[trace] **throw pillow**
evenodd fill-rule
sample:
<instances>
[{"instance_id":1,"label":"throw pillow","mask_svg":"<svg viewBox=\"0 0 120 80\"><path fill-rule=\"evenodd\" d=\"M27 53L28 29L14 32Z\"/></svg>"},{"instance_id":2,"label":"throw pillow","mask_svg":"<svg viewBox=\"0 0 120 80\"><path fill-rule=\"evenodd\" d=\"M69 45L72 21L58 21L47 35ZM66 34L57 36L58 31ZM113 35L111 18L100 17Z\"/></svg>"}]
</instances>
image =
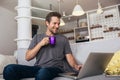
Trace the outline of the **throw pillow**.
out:
<instances>
[{"instance_id":1,"label":"throw pillow","mask_svg":"<svg viewBox=\"0 0 120 80\"><path fill-rule=\"evenodd\" d=\"M120 75L120 51L116 51L118 52L115 52L112 58L108 64L105 70L105 73L108 75Z\"/></svg>"},{"instance_id":2,"label":"throw pillow","mask_svg":"<svg viewBox=\"0 0 120 80\"><path fill-rule=\"evenodd\" d=\"M3 72L4 67L9 64L16 64L17 62L16 63L16 58L14 56L10 55L6 55L0 54L0 74L4 73Z\"/></svg>"}]
</instances>

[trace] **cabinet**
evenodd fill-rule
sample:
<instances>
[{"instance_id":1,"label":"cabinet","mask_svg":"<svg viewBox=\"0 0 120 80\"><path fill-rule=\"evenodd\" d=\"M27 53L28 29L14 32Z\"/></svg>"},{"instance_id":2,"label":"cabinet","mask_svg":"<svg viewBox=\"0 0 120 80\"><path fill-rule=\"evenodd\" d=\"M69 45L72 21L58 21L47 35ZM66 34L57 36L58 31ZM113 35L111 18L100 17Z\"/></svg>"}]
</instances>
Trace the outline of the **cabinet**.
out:
<instances>
[{"instance_id":1,"label":"cabinet","mask_svg":"<svg viewBox=\"0 0 120 80\"><path fill-rule=\"evenodd\" d=\"M89 38L88 27L76 27L78 28L74 28L74 39L76 43L80 42L84 42L89 41Z\"/></svg>"}]
</instances>

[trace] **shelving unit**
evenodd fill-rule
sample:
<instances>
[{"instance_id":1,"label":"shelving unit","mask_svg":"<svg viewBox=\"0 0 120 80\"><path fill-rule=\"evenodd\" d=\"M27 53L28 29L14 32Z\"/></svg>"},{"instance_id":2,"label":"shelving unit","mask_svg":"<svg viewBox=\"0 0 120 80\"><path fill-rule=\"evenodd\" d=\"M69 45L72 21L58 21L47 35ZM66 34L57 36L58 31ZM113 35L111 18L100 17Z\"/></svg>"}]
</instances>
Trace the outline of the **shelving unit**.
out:
<instances>
[{"instance_id":1,"label":"shelving unit","mask_svg":"<svg viewBox=\"0 0 120 80\"><path fill-rule=\"evenodd\" d=\"M75 38L74 39L76 43L79 42L84 42L89 41L89 37L87 36L89 36L88 31L88 27L76 27L78 28L74 28L74 36Z\"/></svg>"},{"instance_id":2,"label":"shelving unit","mask_svg":"<svg viewBox=\"0 0 120 80\"><path fill-rule=\"evenodd\" d=\"M67 37L70 43L74 43L74 34L73 36L74 30L72 29L59 29L58 33L62 34Z\"/></svg>"},{"instance_id":3,"label":"shelving unit","mask_svg":"<svg viewBox=\"0 0 120 80\"><path fill-rule=\"evenodd\" d=\"M73 27L72 29L67 27L67 28L60 29L59 32L60 33L66 36L69 40L69 41L73 43L90 41L96 40L100 40L114 38L120 37L120 5L113 5L115 6L111 6L103 8L104 12L103 14L98 14L97 15L96 10L88 11L87 10L86 15L84 15L82 19L80 17L79 24L78 22L79 27ZM40 20L44 21L43 18L36 17L32 17L32 19ZM86 26L82 27L80 23L82 22L86 22L84 23L87 24L87 28ZM40 10L36 8L35 8L31 8L33 9ZM74 26L73 24L72 26Z\"/></svg>"},{"instance_id":4,"label":"shelving unit","mask_svg":"<svg viewBox=\"0 0 120 80\"><path fill-rule=\"evenodd\" d=\"M88 28L90 28L91 36L91 40L94 40L103 39L103 30L102 25L96 24L98 25L93 25L90 27Z\"/></svg>"},{"instance_id":5,"label":"shelving unit","mask_svg":"<svg viewBox=\"0 0 120 80\"><path fill-rule=\"evenodd\" d=\"M73 29L59 29L58 33L65 35L67 37L69 41L73 43L74 42L75 43L76 41L76 43L80 42L84 42L89 41L89 38L88 27L76 27Z\"/></svg>"},{"instance_id":6,"label":"shelving unit","mask_svg":"<svg viewBox=\"0 0 120 80\"><path fill-rule=\"evenodd\" d=\"M120 33L120 18L119 13L120 15L119 6L120 5L116 5L114 6L107 7L103 9L104 11L104 13L102 14L98 14L97 15L96 10L87 12L87 17L89 25L88 23L88 25L90 33L89 32L90 37L90 41L96 40L107 39L120 37L120 36L117 35Z\"/></svg>"},{"instance_id":7,"label":"shelving unit","mask_svg":"<svg viewBox=\"0 0 120 80\"><path fill-rule=\"evenodd\" d=\"M73 43L74 41L74 34L73 36L74 30L72 29L59 29L58 33L62 34L66 36L68 38L69 42Z\"/></svg>"},{"instance_id":8,"label":"shelving unit","mask_svg":"<svg viewBox=\"0 0 120 80\"><path fill-rule=\"evenodd\" d=\"M87 27L83 26L85 27L79 26L81 27L76 27L72 30L70 30L68 29L67 31L63 32L62 33L66 35L67 34L71 35L70 34L72 35L69 37L68 38L70 41L74 39L75 44L76 43L80 42L84 42L88 41L86 42L97 40L102 40L107 39L120 37L120 15L119 17L120 13L120 5L116 5L114 6L107 7L103 9L104 11L104 13L102 14L98 14L97 15L96 10L93 10L86 13L87 17L85 17L87 23L85 24L88 24ZM85 22L86 21L81 21L81 22ZM80 21L79 24L80 25ZM74 33L74 37L73 35Z\"/></svg>"},{"instance_id":9,"label":"shelving unit","mask_svg":"<svg viewBox=\"0 0 120 80\"><path fill-rule=\"evenodd\" d=\"M64 34L69 33L71 33L75 31L72 29L65 29L67 30L63 29L59 29L58 33Z\"/></svg>"}]
</instances>

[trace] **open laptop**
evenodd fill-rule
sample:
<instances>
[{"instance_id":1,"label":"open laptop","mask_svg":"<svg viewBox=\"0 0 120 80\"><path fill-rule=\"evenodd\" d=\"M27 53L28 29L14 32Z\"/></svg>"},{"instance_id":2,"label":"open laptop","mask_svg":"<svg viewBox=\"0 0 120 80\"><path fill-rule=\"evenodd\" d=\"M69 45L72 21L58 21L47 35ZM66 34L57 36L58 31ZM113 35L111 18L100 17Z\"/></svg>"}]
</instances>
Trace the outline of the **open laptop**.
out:
<instances>
[{"instance_id":1,"label":"open laptop","mask_svg":"<svg viewBox=\"0 0 120 80\"><path fill-rule=\"evenodd\" d=\"M105 68L112 57L113 55L113 53L104 53L92 52L94 53L90 53L87 59L81 69L77 75L73 73L61 73L60 76L66 77L74 79L78 79L91 76L98 75L104 73Z\"/></svg>"}]
</instances>

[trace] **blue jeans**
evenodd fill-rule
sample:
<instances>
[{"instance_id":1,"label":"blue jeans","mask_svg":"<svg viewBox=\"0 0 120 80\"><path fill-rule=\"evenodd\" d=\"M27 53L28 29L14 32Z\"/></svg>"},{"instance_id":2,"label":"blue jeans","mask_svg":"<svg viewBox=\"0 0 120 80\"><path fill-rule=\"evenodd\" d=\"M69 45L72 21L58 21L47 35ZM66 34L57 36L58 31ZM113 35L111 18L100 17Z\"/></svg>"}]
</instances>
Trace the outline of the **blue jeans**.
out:
<instances>
[{"instance_id":1,"label":"blue jeans","mask_svg":"<svg viewBox=\"0 0 120 80\"><path fill-rule=\"evenodd\" d=\"M5 80L19 80L23 78L30 78L35 77L35 80L51 80L56 77L57 77L59 73L63 73L61 72L63 71L58 68L54 67L43 68L35 66L31 66L21 65L15 64L11 64L5 67L3 72L3 76Z\"/></svg>"}]
</instances>

